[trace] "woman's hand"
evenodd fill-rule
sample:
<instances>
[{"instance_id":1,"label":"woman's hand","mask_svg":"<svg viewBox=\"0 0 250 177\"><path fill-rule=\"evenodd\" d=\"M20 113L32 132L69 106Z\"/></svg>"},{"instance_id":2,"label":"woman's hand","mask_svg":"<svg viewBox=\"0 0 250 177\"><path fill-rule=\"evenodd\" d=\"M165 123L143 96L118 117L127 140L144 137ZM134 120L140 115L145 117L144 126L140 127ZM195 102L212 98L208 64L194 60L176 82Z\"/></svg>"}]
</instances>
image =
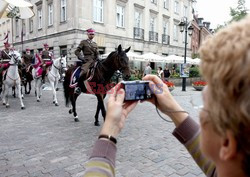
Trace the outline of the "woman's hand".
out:
<instances>
[{"instance_id":1,"label":"woman's hand","mask_svg":"<svg viewBox=\"0 0 250 177\"><path fill-rule=\"evenodd\" d=\"M188 115L187 113L181 112L172 112L171 114L171 111L184 111L182 107L178 104L169 91L168 86L165 84L163 82L160 78L154 75L147 75L142 79L150 81L150 85L149 83L150 88L153 93L153 97L149 100L148 101L157 106L158 109L162 112L167 115L172 119L176 126L177 126L182 122L185 120Z\"/></svg>"},{"instance_id":2,"label":"woman's hand","mask_svg":"<svg viewBox=\"0 0 250 177\"><path fill-rule=\"evenodd\" d=\"M110 92L111 93L107 104L107 112L105 121L100 134L113 135L111 136L117 137L120 132L124 126L125 121L129 113L134 109L138 102L137 101L127 102L124 103L125 91L122 89L118 89L120 88L120 84L119 84L113 88Z\"/></svg>"}]
</instances>

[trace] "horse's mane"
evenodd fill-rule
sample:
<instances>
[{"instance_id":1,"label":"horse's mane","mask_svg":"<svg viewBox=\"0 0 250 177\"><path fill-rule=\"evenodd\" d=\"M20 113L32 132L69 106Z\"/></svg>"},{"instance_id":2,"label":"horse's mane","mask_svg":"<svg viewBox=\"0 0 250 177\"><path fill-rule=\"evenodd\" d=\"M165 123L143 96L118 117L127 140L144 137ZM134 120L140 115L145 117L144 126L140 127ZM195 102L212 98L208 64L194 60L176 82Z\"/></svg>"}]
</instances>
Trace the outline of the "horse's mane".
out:
<instances>
[{"instance_id":1,"label":"horse's mane","mask_svg":"<svg viewBox=\"0 0 250 177\"><path fill-rule=\"evenodd\" d=\"M105 79L107 78L102 77L105 75L103 74L107 74L110 73L111 77L113 75L113 71L109 69L111 68L109 66L105 66L105 64L111 57L112 59L112 56L118 52L114 51L112 52L108 55L106 59L99 61L96 68L95 75L96 79L100 81L100 83L102 83L107 81L109 81Z\"/></svg>"}]
</instances>

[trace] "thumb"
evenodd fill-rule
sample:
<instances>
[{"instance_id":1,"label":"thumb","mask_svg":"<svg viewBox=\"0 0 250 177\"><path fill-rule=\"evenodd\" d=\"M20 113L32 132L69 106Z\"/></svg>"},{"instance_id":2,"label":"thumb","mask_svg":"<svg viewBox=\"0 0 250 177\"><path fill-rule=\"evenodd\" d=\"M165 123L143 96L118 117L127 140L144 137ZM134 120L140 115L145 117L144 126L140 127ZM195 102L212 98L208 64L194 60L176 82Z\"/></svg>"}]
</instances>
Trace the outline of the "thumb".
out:
<instances>
[{"instance_id":1,"label":"thumb","mask_svg":"<svg viewBox=\"0 0 250 177\"><path fill-rule=\"evenodd\" d=\"M125 93L124 89L120 89L117 93L116 101L120 103L123 103L125 95Z\"/></svg>"}]
</instances>

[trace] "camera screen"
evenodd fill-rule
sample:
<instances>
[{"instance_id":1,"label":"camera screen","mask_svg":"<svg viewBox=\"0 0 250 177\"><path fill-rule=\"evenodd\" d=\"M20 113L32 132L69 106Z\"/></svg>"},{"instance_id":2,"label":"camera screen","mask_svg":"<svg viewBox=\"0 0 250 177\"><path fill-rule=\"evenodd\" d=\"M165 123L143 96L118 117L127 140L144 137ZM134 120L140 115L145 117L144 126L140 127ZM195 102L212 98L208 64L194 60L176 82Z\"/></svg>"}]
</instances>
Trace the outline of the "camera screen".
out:
<instances>
[{"instance_id":1,"label":"camera screen","mask_svg":"<svg viewBox=\"0 0 250 177\"><path fill-rule=\"evenodd\" d=\"M148 83L136 83L132 84L126 84L125 87L125 100L142 100L146 99L151 98L151 91L150 91Z\"/></svg>"}]
</instances>

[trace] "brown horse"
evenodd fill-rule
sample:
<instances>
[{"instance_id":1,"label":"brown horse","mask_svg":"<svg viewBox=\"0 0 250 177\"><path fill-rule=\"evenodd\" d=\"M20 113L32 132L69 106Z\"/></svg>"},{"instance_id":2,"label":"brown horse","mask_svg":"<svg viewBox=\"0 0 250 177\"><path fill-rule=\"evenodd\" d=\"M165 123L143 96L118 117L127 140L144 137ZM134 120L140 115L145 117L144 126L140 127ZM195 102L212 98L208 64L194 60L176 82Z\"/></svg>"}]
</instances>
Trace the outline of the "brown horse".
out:
<instances>
[{"instance_id":1,"label":"brown horse","mask_svg":"<svg viewBox=\"0 0 250 177\"><path fill-rule=\"evenodd\" d=\"M126 54L130 49L130 47L127 49L123 51L121 45L119 45L117 51L111 52L107 58L105 60L99 61L96 67L95 72L92 78L89 82L91 82L92 87L94 85L99 87L97 88L96 86L94 93L97 98L98 101L97 108L95 116L95 120L94 125L96 126L100 126L98 118L100 110L105 121L106 112L103 101L106 95L106 91L110 89L110 80L113 75L115 71L120 70L123 74L123 78L126 80L130 78L129 60ZM71 101L72 107L69 111L70 114L73 113L74 119L77 123L79 120L76 111L76 102L77 98L79 95L75 93L74 92L74 88L69 87L70 83L70 78L76 67L72 67L67 70L63 86L64 86L64 94L67 106ZM87 89L85 85L81 90L83 93L87 93Z\"/></svg>"}]
</instances>

